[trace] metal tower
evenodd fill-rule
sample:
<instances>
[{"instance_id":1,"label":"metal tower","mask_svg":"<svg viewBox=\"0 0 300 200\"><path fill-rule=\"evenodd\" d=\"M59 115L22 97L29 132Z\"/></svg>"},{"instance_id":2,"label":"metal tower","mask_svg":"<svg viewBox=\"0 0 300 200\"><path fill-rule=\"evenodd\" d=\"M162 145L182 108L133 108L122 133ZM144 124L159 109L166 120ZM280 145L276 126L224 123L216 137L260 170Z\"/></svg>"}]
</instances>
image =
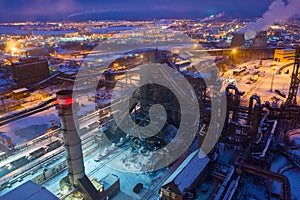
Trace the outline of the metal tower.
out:
<instances>
[{"instance_id":1,"label":"metal tower","mask_svg":"<svg viewBox=\"0 0 300 200\"><path fill-rule=\"evenodd\" d=\"M298 48L296 52L295 59L295 61L292 74L288 97L286 101L286 105L296 105L297 103L297 95L300 79L300 69L299 71L300 65L300 48Z\"/></svg>"}]
</instances>

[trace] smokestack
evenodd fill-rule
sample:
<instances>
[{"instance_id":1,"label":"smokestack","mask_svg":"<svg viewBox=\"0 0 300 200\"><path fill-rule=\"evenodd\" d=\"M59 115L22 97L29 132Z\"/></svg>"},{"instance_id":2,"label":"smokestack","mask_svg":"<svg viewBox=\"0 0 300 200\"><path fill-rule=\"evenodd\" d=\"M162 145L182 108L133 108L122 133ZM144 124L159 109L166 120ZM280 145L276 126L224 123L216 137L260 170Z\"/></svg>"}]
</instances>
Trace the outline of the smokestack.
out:
<instances>
[{"instance_id":1,"label":"smokestack","mask_svg":"<svg viewBox=\"0 0 300 200\"><path fill-rule=\"evenodd\" d=\"M238 47L244 47L245 45L245 38L244 33L234 33L233 36L231 43L231 48Z\"/></svg>"},{"instance_id":2,"label":"smokestack","mask_svg":"<svg viewBox=\"0 0 300 200\"><path fill-rule=\"evenodd\" d=\"M255 37L253 41L253 43L252 47L255 48L266 48L267 46L267 33L266 31L262 31L258 33Z\"/></svg>"},{"instance_id":3,"label":"smokestack","mask_svg":"<svg viewBox=\"0 0 300 200\"><path fill-rule=\"evenodd\" d=\"M73 115L73 111L72 106L73 105L72 90L63 90L58 92L57 93L57 98L59 114L60 119L63 132L64 146L66 151L67 157L68 172L69 180L72 186L77 187L79 183L79 179L81 179L85 176L83 159L82 150L81 140L77 132L77 128L74 119L76 115Z\"/></svg>"}]
</instances>

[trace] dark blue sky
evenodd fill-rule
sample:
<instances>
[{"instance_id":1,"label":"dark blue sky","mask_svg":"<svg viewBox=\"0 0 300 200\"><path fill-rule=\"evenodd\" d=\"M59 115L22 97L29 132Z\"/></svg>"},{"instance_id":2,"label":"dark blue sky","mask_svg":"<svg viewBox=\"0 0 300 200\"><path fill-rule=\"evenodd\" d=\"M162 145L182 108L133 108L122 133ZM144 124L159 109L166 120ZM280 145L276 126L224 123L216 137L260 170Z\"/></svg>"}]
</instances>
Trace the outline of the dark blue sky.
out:
<instances>
[{"instance_id":1,"label":"dark blue sky","mask_svg":"<svg viewBox=\"0 0 300 200\"><path fill-rule=\"evenodd\" d=\"M49 20L67 20L90 19L127 19L131 20L161 18L197 18L221 12L225 12L225 16L238 17L259 17L266 11L273 0L0 0L0 19L2 22L9 21L32 21L36 20L40 21Z\"/></svg>"}]
</instances>

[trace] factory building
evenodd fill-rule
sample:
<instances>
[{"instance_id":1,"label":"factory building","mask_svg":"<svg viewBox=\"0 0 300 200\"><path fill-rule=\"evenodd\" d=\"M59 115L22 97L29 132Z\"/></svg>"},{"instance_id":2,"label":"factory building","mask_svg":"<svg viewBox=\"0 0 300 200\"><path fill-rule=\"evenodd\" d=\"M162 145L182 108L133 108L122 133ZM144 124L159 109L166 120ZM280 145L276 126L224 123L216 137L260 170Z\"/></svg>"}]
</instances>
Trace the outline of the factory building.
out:
<instances>
[{"instance_id":1,"label":"factory building","mask_svg":"<svg viewBox=\"0 0 300 200\"><path fill-rule=\"evenodd\" d=\"M27 88L22 88L18 89L12 91L12 96L15 100L19 100L23 98L29 97L29 92Z\"/></svg>"},{"instance_id":2,"label":"factory building","mask_svg":"<svg viewBox=\"0 0 300 200\"><path fill-rule=\"evenodd\" d=\"M200 180L205 174L207 170L210 160L208 157L200 158L200 151L196 150L187 157L184 161L166 181L162 184L161 191L161 200L181 200L192 196L191 190L195 187Z\"/></svg>"},{"instance_id":3,"label":"factory building","mask_svg":"<svg viewBox=\"0 0 300 200\"><path fill-rule=\"evenodd\" d=\"M295 55L296 51L295 49L276 49L274 53L274 61L283 62L293 62L294 60Z\"/></svg>"},{"instance_id":4,"label":"factory building","mask_svg":"<svg viewBox=\"0 0 300 200\"><path fill-rule=\"evenodd\" d=\"M12 66L13 80L17 82L20 86L24 86L34 84L39 82L49 77L50 75L49 69L48 66L48 61L46 60L41 60L38 58L24 58L26 59L21 59L17 62L13 63Z\"/></svg>"},{"instance_id":5,"label":"factory building","mask_svg":"<svg viewBox=\"0 0 300 200\"><path fill-rule=\"evenodd\" d=\"M267 32L265 31L261 31L254 37L251 44L250 45L251 48L266 48L267 46ZM245 47L246 43L245 33L243 32L236 32L238 33L234 33L233 36L231 43L231 48L240 47Z\"/></svg>"},{"instance_id":6,"label":"factory building","mask_svg":"<svg viewBox=\"0 0 300 200\"><path fill-rule=\"evenodd\" d=\"M231 47L230 45L231 48L238 47L244 47L245 45L245 37L244 33L234 33L233 36L231 43Z\"/></svg>"}]
</instances>

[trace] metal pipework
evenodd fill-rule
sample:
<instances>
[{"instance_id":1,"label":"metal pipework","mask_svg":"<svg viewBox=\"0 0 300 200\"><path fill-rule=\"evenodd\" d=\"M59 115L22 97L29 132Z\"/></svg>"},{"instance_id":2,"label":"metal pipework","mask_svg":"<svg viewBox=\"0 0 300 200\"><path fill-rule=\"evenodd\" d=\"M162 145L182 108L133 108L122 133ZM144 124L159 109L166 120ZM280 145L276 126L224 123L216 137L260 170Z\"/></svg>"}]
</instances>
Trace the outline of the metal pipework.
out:
<instances>
[{"instance_id":1,"label":"metal pipework","mask_svg":"<svg viewBox=\"0 0 300 200\"><path fill-rule=\"evenodd\" d=\"M233 165L232 167L231 165L230 170L224 181L220 187L219 191L218 192L214 197L214 200L218 200L221 199L222 196L225 190L235 171L235 167Z\"/></svg>"},{"instance_id":2,"label":"metal pipework","mask_svg":"<svg viewBox=\"0 0 300 200\"><path fill-rule=\"evenodd\" d=\"M263 123L261 124L260 122L262 111L262 105L261 105L257 103L256 103L254 107L252 112L254 113L250 115L253 115L251 122L252 132L255 134L257 134L259 129L261 129L261 127L263 124Z\"/></svg>"},{"instance_id":3,"label":"metal pipework","mask_svg":"<svg viewBox=\"0 0 300 200\"><path fill-rule=\"evenodd\" d=\"M66 151L67 157L68 172L69 180L72 186L77 187L78 185L78 180L85 176L83 159L82 150L81 140L77 132L78 128L75 122L76 113L74 116L73 113L73 105L72 90L63 90L56 93L57 99L60 121L61 119L61 125L63 132L64 146Z\"/></svg>"},{"instance_id":4,"label":"metal pipework","mask_svg":"<svg viewBox=\"0 0 300 200\"><path fill-rule=\"evenodd\" d=\"M277 120L274 120L273 123L272 129L269 137L266 144L264 149L261 154L260 157L265 157L265 156L267 152L267 150L268 150L274 135L276 127L277 127L277 122L278 124Z\"/></svg>"},{"instance_id":5,"label":"metal pipework","mask_svg":"<svg viewBox=\"0 0 300 200\"><path fill-rule=\"evenodd\" d=\"M230 107L231 106L234 108L227 108L227 113L226 117L228 121L228 117L230 109L233 109L233 113L232 120L233 122L237 122L238 118L238 112L240 104L240 97L242 93L240 92L236 86L230 84L230 85L227 86L226 89L227 102L230 103L229 99L232 95L232 101L233 99L232 105L228 106ZM230 90L234 90L234 94L231 92L230 91Z\"/></svg>"},{"instance_id":6,"label":"metal pipework","mask_svg":"<svg viewBox=\"0 0 300 200\"><path fill-rule=\"evenodd\" d=\"M270 112L269 107L265 105L263 105L263 108L266 108L262 111L263 113L263 115L260 121L260 123L258 127L258 131L259 137L257 141L255 142L256 144L260 143L260 142L263 137L262 128L265 121L268 116L269 116Z\"/></svg>"},{"instance_id":7,"label":"metal pipework","mask_svg":"<svg viewBox=\"0 0 300 200\"><path fill-rule=\"evenodd\" d=\"M249 106L248 111L248 115L247 124L250 124L251 123L251 119L254 119L252 118L251 118L253 114L253 108L254 110L253 105L253 100L257 101L256 102L255 106L257 103L260 107L261 105L260 97L256 95L252 95L250 98Z\"/></svg>"}]
</instances>

